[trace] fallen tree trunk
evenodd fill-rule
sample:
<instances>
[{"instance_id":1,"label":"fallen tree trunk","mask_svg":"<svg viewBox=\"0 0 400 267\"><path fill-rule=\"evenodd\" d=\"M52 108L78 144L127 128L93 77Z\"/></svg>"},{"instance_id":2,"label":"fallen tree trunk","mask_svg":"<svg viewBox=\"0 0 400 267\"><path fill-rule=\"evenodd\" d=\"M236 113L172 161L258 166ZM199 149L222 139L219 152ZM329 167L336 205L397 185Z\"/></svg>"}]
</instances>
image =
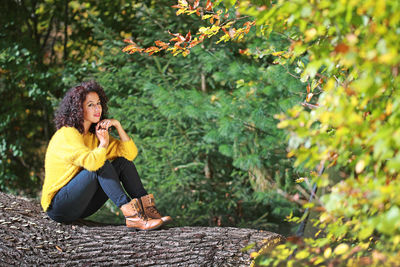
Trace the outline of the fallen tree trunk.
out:
<instances>
[{"instance_id":1,"label":"fallen tree trunk","mask_svg":"<svg viewBox=\"0 0 400 267\"><path fill-rule=\"evenodd\" d=\"M181 227L145 232L131 232L124 226L103 225L98 223L82 222L70 224L62 224L52 221L41 209L37 201L5 194L0 191L0 265L17 266L25 265L100 266L240 266L248 266L250 262L250 252L257 250L266 245L277 243L283 240L282 236L270 232L250 229L205 227ZM253 243L257 244L250 251L242 252L241 249Z\"/></svg>"}]
</instances>

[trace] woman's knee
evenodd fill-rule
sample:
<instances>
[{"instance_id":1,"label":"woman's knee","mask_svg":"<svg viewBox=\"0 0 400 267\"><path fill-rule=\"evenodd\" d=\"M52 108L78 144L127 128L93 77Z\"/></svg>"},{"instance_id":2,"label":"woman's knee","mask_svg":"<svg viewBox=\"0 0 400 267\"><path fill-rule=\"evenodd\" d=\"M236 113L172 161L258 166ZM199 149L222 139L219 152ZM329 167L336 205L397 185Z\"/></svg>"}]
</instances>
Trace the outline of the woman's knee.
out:
<instances>
[{"instance_id":1,"label":"woman's knee","mask_svg":"<svg viewBox=\"0 0 400 267\"><path fill-rule=\"evenodd\" d=\"M122 157L118 157L116 158L112 161L113 166L114 165L117 164L121 164L131 162L126 159L127 158Z\"/></svg>"},{"instance_id":2,"label":"woman's knee","mask_svg":"<svg viewBox=\"0 0 400 267\"><path fill-rule=\"evenodd\" d=\"M134 166L133 162L126 159L127 158L121 157L116 157L112 162L112 166L117 170L121 170L125 168L125 167L129 165L133 165Z\"/></svg>"},{"instance_id":3,"label":"woman's knee","mask_svg":"<svg viewBox=\"0 0 400 267\"><path fill-rule=\"evenodd\" d=\"M97 175L98 174L106 172L108 173L109 172L115 170L115 169L113 165L109 160L106 160L102 167L95 172ZM96 180L98 177L96 174Z\"/></svg>"}]
</instances>

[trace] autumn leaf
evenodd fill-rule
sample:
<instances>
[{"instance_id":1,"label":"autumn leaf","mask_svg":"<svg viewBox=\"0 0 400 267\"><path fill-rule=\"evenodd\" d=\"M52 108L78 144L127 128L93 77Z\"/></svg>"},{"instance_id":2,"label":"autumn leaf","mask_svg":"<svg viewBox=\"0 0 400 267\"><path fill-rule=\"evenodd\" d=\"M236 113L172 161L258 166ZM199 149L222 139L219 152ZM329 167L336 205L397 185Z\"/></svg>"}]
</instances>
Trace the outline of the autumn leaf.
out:
<instances>
[{"instance_id":1,"label":"autumn leaf","mask_svg":"<svg viewBox=\"0 0 400 267\"><path fill-rule=\"evenodd\" d=\"M169 40L172 42L175 41L179 46L179 44L184 42L185 40L185 39L182 35L178 33L174 34L170 32L168 33L171 35L176 37Z\"/></svg>"},{"instance_id":2,"label":"autumn leaf","mask_svg":"<svg viewBox=\"0 0 400 267\"><path fill-rule=\"evenodd\" d=\"M272 53L273 56L279 56L283 54L285 52L283 51L280 51Z\"/></svg>"},{"instance_id":3,"label":"autumn leaf","mask_svg":"<svg viewBox=\"0 0 400 267\"><path fill-rule=\"evenodd\" d=\"M229 30L229 34L230 38L232 38L233 39L236 32L236 29L234 28L230 28Z\"/></svg>"},{"instance_id":4,"label":"autumn leaf","mask_svg":"<svg viewBox=\"0 0 400 267\"><path fill-rule=\"evenodd\" d=\"M176 12L177 17L178 15L179 17L179 15L184 13L186 10L186 8L182 8L180 9Z\"/></svg>"},{"instance_id":5,"label":"autumn leaf","mask_svg":"<svg viewBox=\"0 0 400 267\"><path fill-rule=\"evenodd\" d=\"M193 8L196 9L199 5L200 0L196 0L193 5Z\"/></svg>"},{"instance_id":6,"label":"autumn leaf","mask_svg":"<svg viewBox=\"0 0 400 267\"><path fill-rule=\"evenodd\" d=\"M170 43L166 43L158 40L154 42L156 43L155 44L160 47L162 48L160 49L164 49L168 48L169 44Z\"/></svg>"},{"instance_id":7,"label":"autumn leaf","mask_svg":"<svg viewBox=\"0 0 400 267\"><path fill-rule=\"evenodd\" d=\"M189 48L191 48L202 42L202 40L198 40L196 37L192 42L191 41L188 47Z\"/></svg>"},{"instance_id":8,"label":"autumn leaf","mask_svg":"<svg viewBox=\"0 0 400 267\"><path fill-rule=\"evenodd\" d=\"M242 54L246 55L249 54L249 49L247 48L245 49L239 49L239 53Z\"/></svg>"},{"instance_id":9,"label":"autumn leaf","mask_svg":"<svg viewBox=\"0 0 400 267\"><path fill-rule=\"evenodd\" d=\"M213 6L211 1L209 0L208 0L206 4L206 11L211 11Z\"/></svg>"},{"instance_id":10,"label":"autumn leaf","mask_svg":"<svg viewBox=\"0 0 400 267\"><path fill-rule=\"evenodd\" d=\"M202 16L202 20L205 20L212 17L214 15L209 14L207 15Z\"/></svg>"},{"instance_id":11,"label":"autumn leaf","mask_svg":"<svg viewBox=\"0 0 400 267\"><path fill-rule=\"evenodd\" d=\"M123 52L128 52L136 48L136 46L132 44L133 45L129 45L123 48L122 51Z\"/></svg>"},{"instance_id":12,"label":"autumn leaf","mask_svg":"<svg viewBox=\"0 0 400 267\"><path fill-rule=\"evenodd\" d=\"M136 45L131 39L124 39L123 41L127 43L135 44Z\"/></svg>"},{"instance_id":13,"label":"autumn leaf","mask_svg":"<svg viewBox=\"0 0 400 267\"><path fill-rule=\"evenodd\" d=\"M189 31L186 36L185 39L186 42L190 42L191 38L191 32Z\"/></svg>"},{"instance_id":14,"label":"autumn leaf","mask_svg":"<svg viewBox=\"0 0 400 267\"><path fill-rule=\"evenodd\" d=\"M190 50L188 49L187 49L183 51L182 54L185 58L189 53L190 55Z\"/></svg>"},{"instance_id":15,"label":"autumn leaf","mask_svg":"<svg viewBox=\"0 0 400 267\"><path fill-rule=\"evenodd\" d=\"M307 102L311 102L310 101L313 96L313 93L308 93L306 100Z\"/></svg>"},{"instance_id":16,"label":"autumn leaf","mask_svg":"<svg viewBox=\"0 0 400 267\"><path fill-rule=\"evenodd\" d=\"M143 52L149 53L149 55L151 55L155 53L160 51L160 50L159 48L155 46L152 46L148 48Z\"/></svg>"},{"instance_id":17,"label":"autumn leaf","mask_svg":"<svg viewBox=\"0 0 400 267\"><path fill-rule=\"evenodd\" d=\"M122 49L122 52L126 52L130 54L132 54L136 52L141 52L145 49L139 47L137 44L132 41L128 42L133 44L127 46Z\"/></svg>"},{"instance_id":18,"label":"autumn leaf","mask_svg":"<svg viewBox=\"0 0 400 267\"><path fill-rule=\"evenodd\" d=\"M349 245L345 243L343 243L339 245L335 248L334 253L338 255L341 255L345 253L349 250Z\"/></svg>"},{"instance_id":19,"label":"autumn leaf","mask_svg":"<svg viewBox=\"0 0 400 267\"><path fill-rule=\"evenodd\" d=\"M338 53L347 53L349 49L349 46L343 43L338 44L335 48L335 52Z\"/></svg>"}]
</instances>

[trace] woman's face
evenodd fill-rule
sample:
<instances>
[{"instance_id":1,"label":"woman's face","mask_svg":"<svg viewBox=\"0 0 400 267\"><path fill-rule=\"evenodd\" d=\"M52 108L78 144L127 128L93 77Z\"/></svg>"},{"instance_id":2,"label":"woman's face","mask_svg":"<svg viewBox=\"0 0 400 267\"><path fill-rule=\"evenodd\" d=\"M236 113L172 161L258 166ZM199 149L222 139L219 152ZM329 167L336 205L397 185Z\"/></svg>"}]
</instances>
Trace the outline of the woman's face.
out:
<instances>
[{"instance_id":1,"label":"woman's face","mask_svg":"<svg viewBox=\"0 0 400 267\"><path fill-rule=\"evenodd\" d=\"M96 123L100 121L101 116L102 112L102 108L101 104L100 99L97 93L93 92L89 92L91 93L88 93L84 102L83 103L84 122Z\"/></svg>"}]
</instances>

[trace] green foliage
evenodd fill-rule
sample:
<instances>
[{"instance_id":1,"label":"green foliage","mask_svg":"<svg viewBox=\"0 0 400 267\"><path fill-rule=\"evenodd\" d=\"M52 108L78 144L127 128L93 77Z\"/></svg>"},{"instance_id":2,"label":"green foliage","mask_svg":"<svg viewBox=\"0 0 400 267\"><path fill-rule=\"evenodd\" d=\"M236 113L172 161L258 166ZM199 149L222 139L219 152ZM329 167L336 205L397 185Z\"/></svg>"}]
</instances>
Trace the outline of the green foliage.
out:
<instances>
[{"instance_id":1,"label":"green foliage","mask_svg":"<svg viewBox=\"0 0 400 267\"><path fill-rule=\"evenodd\" d=\"M315 210L324 210L313 224L325 232L313 238L307 238L302 241L278 246L267 258L261 257L257 260L260 265L273 265L286 264L290 266L305 265L344 265L348 266L373 265L393 266L399 263L399 201L398 197L399 183L398 145L399 113L397 108L400 102L398 69L400 58L398 51L400 26L399 20L400 5L398 1L301 1L279 1L269 8L261 9L255 5L248 8L249 2L243 1L243 12L255 16L261 32L267 35L276 32L286 35L290 43L279 63L294 62L305 53L308 59L302 68L301 79L309 83L312 102L318 106L311 111L299 105L279 116L279 128L285 128L290 133L289 154L296 157L296 163L312 169L321 163L327 168L337 168L339 177L333 177L325 174L320 177L311 172L309 177L321 188L327 187L327 193L315 203ZM296 247L297 255L286 261ZM317 100L314 95L320 91L319 86L323 90Z\"/></svg>"}]
</instances>

